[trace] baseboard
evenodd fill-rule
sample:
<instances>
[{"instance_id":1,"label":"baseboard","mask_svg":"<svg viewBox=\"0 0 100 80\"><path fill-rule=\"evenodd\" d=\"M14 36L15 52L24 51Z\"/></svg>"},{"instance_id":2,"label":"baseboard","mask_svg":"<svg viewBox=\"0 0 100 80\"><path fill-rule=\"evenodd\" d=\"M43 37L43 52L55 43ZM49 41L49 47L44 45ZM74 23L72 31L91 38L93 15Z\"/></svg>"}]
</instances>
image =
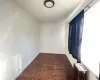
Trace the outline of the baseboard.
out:
<instances>
[{"instance_id":1,"label":"baseboard","mask_svg":"<svg viewBox=\"0 0 100 80\"><path fill-rule=\"evenodd\" d=\"M40 52L41 55L41 53L44 54L65 54L66 56L66 53L54 53L50 52L52 53L46 52Z\"/></svg>"},{"instance_id":2,"label":"baseboard","mask_svg":"<svg viewBox=\"0 0 100 80\"><path fill-rule=\"evenodd\" d=\"M69 53L68 53L65 54L73 67L74 63L78 63L77 62Z\"/></svg>"}]
</instances>

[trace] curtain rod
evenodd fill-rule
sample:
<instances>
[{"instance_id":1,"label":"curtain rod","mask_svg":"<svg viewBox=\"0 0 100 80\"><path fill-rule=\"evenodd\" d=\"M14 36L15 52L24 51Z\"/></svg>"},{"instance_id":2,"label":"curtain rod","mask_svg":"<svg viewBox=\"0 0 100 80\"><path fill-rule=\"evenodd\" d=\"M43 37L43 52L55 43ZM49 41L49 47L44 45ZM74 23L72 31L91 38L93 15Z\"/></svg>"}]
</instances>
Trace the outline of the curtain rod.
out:
<instances>
[{"instance_id":1,"label":"curtain rod","mask_svg":"<svg viewBox=\"0 0 100 80\"><path fill-rule=\"evenodd\" d=\"M93 0L84 8L84 12L88 11L91 7L92 6L88 6L95 0Z\"/></svg>"},{"instance_id":2,"label":"curtain rod","mask_svg":"<svg viewBox=\"0 0 100 80\"><path fill-rule=\"evenodd\" d=\"M88 7L89 8L90 8L89 5L95 0L92 0L84 9Z\"/></svg>"}]
</instances>

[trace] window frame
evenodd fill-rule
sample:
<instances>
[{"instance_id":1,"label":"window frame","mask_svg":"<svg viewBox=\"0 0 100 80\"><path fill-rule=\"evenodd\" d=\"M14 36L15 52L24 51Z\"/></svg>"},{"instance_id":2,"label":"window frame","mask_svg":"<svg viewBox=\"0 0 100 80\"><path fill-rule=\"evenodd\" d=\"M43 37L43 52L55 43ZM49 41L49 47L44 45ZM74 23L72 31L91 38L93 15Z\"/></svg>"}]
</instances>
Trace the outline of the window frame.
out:
<instances>
[{"instance_id":1,"label":"window frame","mask_svg":"<svg viewBox=\"0 0 100 80\"><path fill-rule=\"evenodd\" d=\"M97 75L93 72L94 71L90 69L89 66L86 65L84 61L82 61L82 64L90 71L99 79L99 78L100 73L99 74L99 75ZM84 17L88 16L91 12L93 12L91 9L93 8L89 9L90 10L86 11ZM100 6L100 0L97 4L99 4ZM99 68L99 73L100 71L100 70ZM95 3L95 5L93 7L96 5ZM84 30L84 29L83 28L83 30ZM99 62L100 62L100 61L99 60ZM98 64L99 64L99 63L98 62Z\"/></svg>"}]
</instances>

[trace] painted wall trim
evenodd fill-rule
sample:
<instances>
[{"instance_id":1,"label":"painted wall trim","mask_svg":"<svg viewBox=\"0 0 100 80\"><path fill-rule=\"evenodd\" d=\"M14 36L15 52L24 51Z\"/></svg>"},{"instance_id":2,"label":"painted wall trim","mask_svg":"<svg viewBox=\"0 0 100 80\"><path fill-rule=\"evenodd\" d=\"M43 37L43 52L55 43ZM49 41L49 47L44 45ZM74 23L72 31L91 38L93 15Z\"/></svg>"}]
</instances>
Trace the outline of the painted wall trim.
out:
<instances>
[{"instance_id":1,"label":"painted wall trim","mask_svg":"<svg viewBox=\"0 0 100 80\"><path fill-rule=\"evenodd\" d=\"M42 52L38 53L41 54L41 53L48 54L66 54L64 53L54 53Z\"/></svg>"}]
</instances>

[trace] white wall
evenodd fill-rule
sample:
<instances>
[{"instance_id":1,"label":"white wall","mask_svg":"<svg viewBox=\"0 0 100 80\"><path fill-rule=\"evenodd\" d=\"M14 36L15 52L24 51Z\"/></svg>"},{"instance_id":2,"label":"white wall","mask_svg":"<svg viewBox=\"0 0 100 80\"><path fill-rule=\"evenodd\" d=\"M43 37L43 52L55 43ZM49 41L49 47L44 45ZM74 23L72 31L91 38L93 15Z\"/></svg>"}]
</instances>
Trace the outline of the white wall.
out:
<instances>
[{"instance_id":1,"label":"white wall","mask_svg":"<svg viewBox=\"0 0 100 80\"><path fill-rule=\"evenodd\" d=\"M39 39L40 35L39 34L40 30L39 32L39 23L32 18L25 12L21 9L14 3L10 1L7 0L7 1L2 2L4 0L0 0L1 1L0 3L3 3L0 6L0 80L15 80L15 77L20 74L25 67L38 55L39 51L39 41L40 43Z\"/></svg>"},{"instance_id":2,"label":"white wall","mask_svg":"<svg viewBox=\"0 0 100 80\"><path fill-rule=\"evenodd\" d=\"M42 24L41 28L41 32L40 33L41 37L40 40L41 38L40 42L41 46L40 44L40 52L49 53L57 53L66 54L72 65L77 62L76 61L73 57L72 59L72 56L69 54L68 49L68 39L69 25L65 22L64 21L62 22L48 23L46 23Z\"/></svg>"},{"instance_id":3,"label":"white wall","mask_svg":"<svg viewBox=\"0 0 100 80\"><path fill-rule=\"evenodd\" d=\"M66 46L65 41L65 31L66 25L64 23L60 22L61 23L57 22L59 23L56 22L54 23L43 23L41 26L41 32L40 33L41 37L40 44L41 42L40 47L40 52L51 53L59 53L63 54L66 53L66 48L65 44Z\"/></svg>"},{"instance_id":4,"label":"white wall","mask_svg":"<svg viewBox=\"0 0 100 80\"><path fill-rule=\"evenodd\" d=\"M94 73L90 71L89 73L88 80L100 80L95 76L97 75L92 74Z\"/></svg>"}]
</instances>

